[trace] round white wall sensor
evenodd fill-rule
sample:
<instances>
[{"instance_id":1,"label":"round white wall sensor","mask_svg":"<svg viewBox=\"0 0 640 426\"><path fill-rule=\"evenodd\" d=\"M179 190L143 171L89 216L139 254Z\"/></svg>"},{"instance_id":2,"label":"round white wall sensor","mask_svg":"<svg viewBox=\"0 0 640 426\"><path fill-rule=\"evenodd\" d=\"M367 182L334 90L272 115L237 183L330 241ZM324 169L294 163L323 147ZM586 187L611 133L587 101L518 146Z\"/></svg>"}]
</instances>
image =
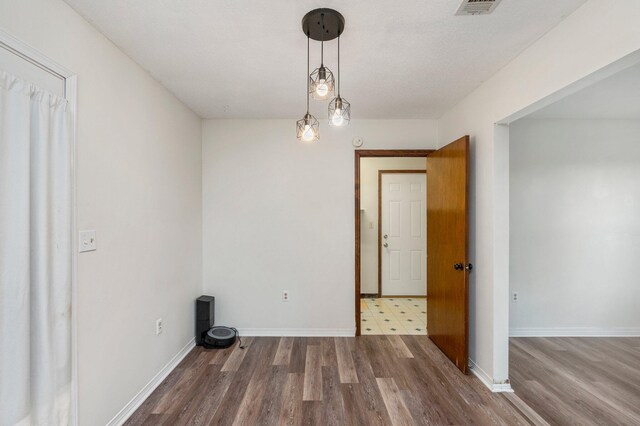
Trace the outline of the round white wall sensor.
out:
<instances>
[{"instance_id":1,"label":"round white wall sensor","mask_svg":"<svg viewBox=\"0 0 640 426\"><path fill-rule=\"evenodd\" d=\"M362 146L363 144L363 139L360 137L355 137L352 141L352 145L357 148Z\"/></svg>"}]
</instances>

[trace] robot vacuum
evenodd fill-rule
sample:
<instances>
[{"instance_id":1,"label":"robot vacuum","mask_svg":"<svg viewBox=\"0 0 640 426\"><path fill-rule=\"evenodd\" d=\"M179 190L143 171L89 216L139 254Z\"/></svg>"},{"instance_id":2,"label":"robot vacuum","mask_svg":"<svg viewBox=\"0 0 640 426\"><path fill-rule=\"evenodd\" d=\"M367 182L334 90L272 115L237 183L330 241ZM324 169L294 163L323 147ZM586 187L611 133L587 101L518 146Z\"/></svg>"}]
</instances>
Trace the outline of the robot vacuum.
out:
<instances>
[{"instance_id":1,"label":"robot vacuum","mask_svg":"<svg viewBox=\"0 0 640 426\"><path fill-rule=\"evenodd\" d=\"M203 340L203 345L207 348L226 348L231 346L235 341L238 334L237 329L223 326L215 326L208 330Z\"/></svg>"}]
</instances>

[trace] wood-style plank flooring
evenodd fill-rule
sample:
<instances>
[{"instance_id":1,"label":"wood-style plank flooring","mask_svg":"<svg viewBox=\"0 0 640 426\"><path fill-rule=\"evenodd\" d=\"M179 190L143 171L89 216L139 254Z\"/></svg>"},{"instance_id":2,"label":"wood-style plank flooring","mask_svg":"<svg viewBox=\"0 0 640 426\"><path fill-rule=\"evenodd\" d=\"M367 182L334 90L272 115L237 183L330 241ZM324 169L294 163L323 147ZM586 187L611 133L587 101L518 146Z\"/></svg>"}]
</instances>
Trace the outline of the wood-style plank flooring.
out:
<instances>
[{"instance_id":1,"label":"wood-style plank flooring","mask_svg":"<svg viewBox=\"0 0 640 426\"><path fill-rule=\"evenodd\" d=\"M206 350L197 346L139 408L125 424L132 425L408 425L483 424L524 425L529 424L504 396L491 393L476 377L462 375L426 336L399 336L395 335L348 338L259 337L242 339L247 349L232 348L220 350Z\"/></svg>"},{"instance_id":2,"label":"wood-style plank flooring","mask_svg":"<svg viewBox=\"0 0 640 426\"><path fill-rule=\"evenodd\" d=\"M510 380L515 393L544 419L552 425L640 425L640 338L634 337L606 338L574 337L554 338L510 338Z\"/></svg>"}]
</instances>

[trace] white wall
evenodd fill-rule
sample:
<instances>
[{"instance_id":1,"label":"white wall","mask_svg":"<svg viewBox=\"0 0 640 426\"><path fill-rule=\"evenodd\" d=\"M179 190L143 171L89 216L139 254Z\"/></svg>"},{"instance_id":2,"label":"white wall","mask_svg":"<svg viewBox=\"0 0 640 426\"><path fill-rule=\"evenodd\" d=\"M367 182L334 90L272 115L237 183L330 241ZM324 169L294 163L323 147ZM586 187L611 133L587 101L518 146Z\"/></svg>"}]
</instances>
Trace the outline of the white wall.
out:
<instances>
[{"instance_id":1,"label":"white wall","mask_svg":"<svg viewBox=\"0 0 640 426\"><path fill-rule=\"evenodd\" d=\"M354 149L351 142L356 135L364 138L364 149L431 149L436 143L436 122L428 120L355 120L345 129L336 129L321 124L321 140L314 144L305 144L295 140L295 119L285 120L206 120L203 126L203 263L205 292L216 296L216 323L238 327L250 333L352 334L355 328L354 307ZM290 303L281 302L282 290L290 291Z\"/></svg>"},{"instance_id":2,"label":"white wall","mask_svg":"<svg viewBox=\"0 0 640 426\"><path fill-rule=\"evenodd\" d=\"M364 210L361 214L361 293L372 294L378 292L378 170L426 170L426 158L414 157L392 157L386 158L366 157L360 159L360 198L361 206Z\"/></svg>"},{"instance_id":3,"label":"white wall","mask_svg":"<svg viewBox=\"0 0 640 426\"><path fill-rule=\"evenodd\" d=\"M61 0L1 0L0 5L0 27L78 74L78 109L77 196L79 229L96 229L98 250L78 256L78 289L79 419L81 425L105 425L193 336L193 300L201 292L201 120ZM164 318L165 328L163 335L155 336L155 320L158 316Z\"/></svg>"},{"instance_id":4,"label":"white wall","mask_svg":"<svg viewBox=\"0 0 640 426\"><path fill-rule=\"evenodd\" d=\"M640 252L640 120L539 120L523 119L512 124L510 130L510 280L511 292L517 292L519 297L510 307L510 328L512 334L554 335L559 334L617 334L628 332L640 333L640 289L637 272L637 257Z\"/></svg>"},{"instance_id":5,"label":"white wall","mask_svg":"<svg viewBox=\"0 0 640 426\"><path fill-rule=\"evenodd\" d=\"M509 252L509 195L508 128L494 124L632 53L640 48L640 27L636 24L640 16L640 2L633 0L590 0L535 43L445 114L439 122L439 146L466 134L471 136L471 230L470 249L474 270L471 275L470 356L477 372L491 382L504 383L508 378Z\"/></svg>"}]
</instances>

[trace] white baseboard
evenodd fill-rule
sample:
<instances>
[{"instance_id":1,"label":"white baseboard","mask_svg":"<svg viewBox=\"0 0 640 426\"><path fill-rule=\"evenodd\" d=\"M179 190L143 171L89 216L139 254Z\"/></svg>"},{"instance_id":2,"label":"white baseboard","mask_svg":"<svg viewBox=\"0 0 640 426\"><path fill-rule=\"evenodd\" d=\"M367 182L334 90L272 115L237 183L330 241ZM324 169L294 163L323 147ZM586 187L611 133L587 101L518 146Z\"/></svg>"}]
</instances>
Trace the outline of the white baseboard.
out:
<instances>
[{"instance_id":1,"label":"white baseboard","mask_svg":"<svg viewBox=\"0 0 640 426\"><path fill-rule=\"evenodd\" d=\"M174 369L182 360L195 346L195 338L192 338L154 377L116 414L113 419L107 423L107 426L121 426L137 409L151 394Z\"/></svg>"},{"instance_id":2,"label":"white baseboard","mask_svg":"<svg viewBox=\"0 0 640 426\"><path fill-rule=\"evenodd\" d=\"M355 336L355 328L341 329L307 329L285 328L239 328L238 330L241 336L273 336L277 337L281 336L292 337L351 337Z\"/></svg>"},{"instance_id":3,"label":"white baseboard","mask_svg":"<svg viewBox=\"0 0 640 426\"><path fill-rule=\"evenodd\" d=\"M512 328L509 333L510 337L626 337L636 337L640 336L640 327L553 327L548 328Z\"/></svg>"},{"instance_id":4,"label":"white baseboard","mask_svg":"<svg viewBox=\"0 0 640 426\"><path fill-rule=\"evenodd\" d=\"M481 368L476 364L473 360L469 359L469 367L472 373L488 388L493 392L513 392L513 390L508 382L506 383L497 383Z\"/></svg>"}]
</instances>

